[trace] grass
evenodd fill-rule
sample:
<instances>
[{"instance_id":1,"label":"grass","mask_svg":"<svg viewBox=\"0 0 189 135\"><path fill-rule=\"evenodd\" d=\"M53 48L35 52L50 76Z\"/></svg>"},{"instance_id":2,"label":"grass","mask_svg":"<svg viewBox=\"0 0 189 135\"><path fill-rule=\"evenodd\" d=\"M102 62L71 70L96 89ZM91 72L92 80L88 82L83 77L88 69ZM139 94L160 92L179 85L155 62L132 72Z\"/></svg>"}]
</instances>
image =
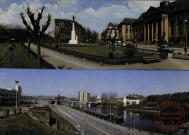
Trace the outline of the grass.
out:
<instances>
[{"instance_id":1,"label":"grass","mask_svg":"<svg viewBox=\"0 0 189 135\"><path fill-rule=\"evenodd\" d=\"M0 43L0 60L3 58L7 51L8 52L9 51L9 47L12 45L8 43Z\"/></svg>"},{"instance_id":2,"label":"grass","mask_svg":"<svg viewBox=\"0 0 189 135\"><path fill-rule=\"evenodd\" d=\"M31 119L27 114L18 114L16 115L10 116L5 118L1 118L0 121L0 135L41 135L45 134L52 135L63 135L65 134L61 131L58 131L50 128L36 121Z\"/></svg>"},{"instance_id":3,"label":"grass","mask_svg":"<svg viewBox=\"0 0 189 135\"><path fill-rule=\"evenodd\" d=\"M31 54L30 53L30 58L28 58L28 53L27 49L24 49L18 42L16 45L15 43L14 54L13 59L11 63L10 62L4 63L1 65L0 66L2 68L37 68L37 61L36 57L35 57ZM0 48L0 58L4 58L2 57L6 54L5 53L9 51L9 47L12 45L9 43L1 43ZM46 67L42 62L42 68L49 68L47 67Z\"/></svg>"},{"instance_id":4,"label":"grass","mask_svg":"<svg viewBox=\"0 0 189 135\"><path fill-rule=\"evenodd\" d=\"M63 49L76 52L87 54L94 55L98 56L109 57L109 53L111 52L111 47L109 46L94 46L94 43L93 45L89 45L89 43L87 46L87 47L78 47L69 45L71 46L67 46L61 45L60 48ZM119 47L116 47L116 50L115 57L124 57L126 56L125 52L125 48L123 49L124 48L120 49ZM51 46L54 47L55 47L56 44L59 45L58 43L52 43ZM47 46L50 44L46 44ZM88 46L92 46L90 47L89 48Z\"/></svg>"},{"instance_id":5,"label":"grass","mask_svg":"<svg viewBox=\"0 0 189 135\"><path fill-rule=\"evenodd\" d=\"M71 135L74 133L72 132L77 132L77 129L70 123L62 117L52 110L51 111L51 118L55 119L59 121L59 125L60 129L61 130L65 131L63 132L67 134L65 135Z\"/></svg>"}]
</instances>

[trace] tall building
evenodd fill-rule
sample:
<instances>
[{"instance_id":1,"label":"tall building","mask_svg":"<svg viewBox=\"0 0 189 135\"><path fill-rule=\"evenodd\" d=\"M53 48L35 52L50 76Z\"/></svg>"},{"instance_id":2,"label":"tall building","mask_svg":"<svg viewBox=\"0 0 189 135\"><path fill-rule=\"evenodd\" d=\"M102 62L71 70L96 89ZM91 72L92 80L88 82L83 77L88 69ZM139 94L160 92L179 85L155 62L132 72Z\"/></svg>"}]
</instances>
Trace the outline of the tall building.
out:
<instances>
[{"instance_id":1,"label":"tall building","mask_svg":"<svg viewBox=\"0 0 189 135\"><path fill-rule=\"evenodd\" d=\"M55 39L59 41L61 41L67 43L68 43L71 38L72 24L72 20L64 19L56 19L54 20L55 22ZM78 37L78 41L81 42L85 39L84 38L85 28L80 24L76 22L75 21L75 26L76 34Z\"/></svg>"},{"instance_id":2,"label":"tall building","mask_svg":"<svg viewBox=\"0 0 189 135\"><path fill-rule=\"evenodd\" d=\"M79 99L80 103L84 103L85 104L89 101L91 94L91 93L87 91L88 92L80 91L79 92Z\"/></svg>"}]
</instances>

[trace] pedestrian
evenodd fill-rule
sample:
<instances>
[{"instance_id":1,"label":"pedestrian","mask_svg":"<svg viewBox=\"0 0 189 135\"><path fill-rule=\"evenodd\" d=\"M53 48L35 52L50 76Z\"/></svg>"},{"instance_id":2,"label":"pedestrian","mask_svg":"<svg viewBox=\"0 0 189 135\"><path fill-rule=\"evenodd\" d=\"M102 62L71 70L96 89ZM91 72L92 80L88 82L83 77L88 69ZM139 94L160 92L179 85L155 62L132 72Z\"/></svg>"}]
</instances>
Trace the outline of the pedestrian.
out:
<instances>
[{"instance_id":1,"label":"pedestrian","mask_svg":"<svg viewBox=\"0 0 189 135\"><path fill-rule=\"evenodd\" d=\"M185 46L184 50L186 56L187 54L187 48Z\"/></svg>"}]
</instances>

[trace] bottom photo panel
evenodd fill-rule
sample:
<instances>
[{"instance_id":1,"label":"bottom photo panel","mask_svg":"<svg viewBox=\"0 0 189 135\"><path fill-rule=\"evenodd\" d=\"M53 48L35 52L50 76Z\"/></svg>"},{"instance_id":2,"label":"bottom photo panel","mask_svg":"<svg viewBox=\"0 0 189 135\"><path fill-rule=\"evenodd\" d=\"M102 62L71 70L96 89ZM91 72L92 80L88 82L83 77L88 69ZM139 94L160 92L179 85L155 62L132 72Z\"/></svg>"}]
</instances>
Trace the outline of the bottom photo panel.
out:
<instances>
[{"instance_id":1,"label":"bottom photo panel","mask_svg":"<svg viewBox=\"0 0 189 135\"><path fill-rule=\"evenodd\" d=\"M150 70L48 70L14 69L0 69L0 135L40 135L44 134L53 135L151 135L149 134L157 135L161 134L172 135L189 135L189 71L172 71Z\"/></svg>"}]
</instances>

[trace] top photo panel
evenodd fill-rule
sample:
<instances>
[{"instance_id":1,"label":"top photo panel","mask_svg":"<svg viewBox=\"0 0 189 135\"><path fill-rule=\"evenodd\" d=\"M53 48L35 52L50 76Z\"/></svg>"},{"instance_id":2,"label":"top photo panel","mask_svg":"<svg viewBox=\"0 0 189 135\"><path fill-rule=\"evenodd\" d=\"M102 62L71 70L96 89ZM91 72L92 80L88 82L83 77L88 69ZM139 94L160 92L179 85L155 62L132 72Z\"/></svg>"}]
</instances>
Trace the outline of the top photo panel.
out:
<instances>
[{"instance_id":1,"label":"top photo panel","mask_svg":"<svg viewBox=\"0 0 189 135\"><path fill-rule=\"evenodd\" d=\"M49 0L0 0L0 68L43 69L110 69L153 70L189 70L189 48L188 44L189 30L189 2L185 0L159 1L156 0L152 1L142 0L138 1L132 0Z\"/></svg>"}]
</instances>

